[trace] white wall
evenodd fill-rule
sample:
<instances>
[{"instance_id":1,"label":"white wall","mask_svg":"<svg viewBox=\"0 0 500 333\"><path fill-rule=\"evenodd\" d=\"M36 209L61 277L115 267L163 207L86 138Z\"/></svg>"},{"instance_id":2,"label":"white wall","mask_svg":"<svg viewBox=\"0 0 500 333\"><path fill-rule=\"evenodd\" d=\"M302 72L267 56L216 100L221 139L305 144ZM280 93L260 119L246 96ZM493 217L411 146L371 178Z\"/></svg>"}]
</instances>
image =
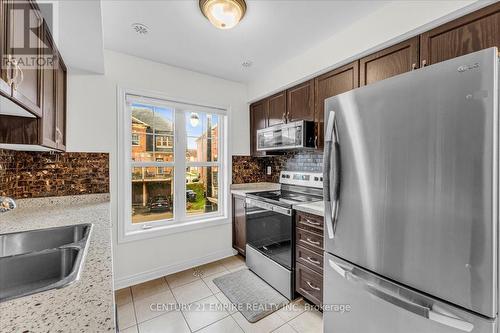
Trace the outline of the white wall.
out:
<instances>
[{"instance_id":1,"label":"white wall","mask_svg":"<svg viewBox=\"0 0 500 333\"><path fill-rule=\"evenodd\" d=\"M110 152L110 186L113 230L114 274L117 287L154 277L163 273L186 268L194 263L208 262L231 254L231 225L227 224L145 240L126 243L117 243L117 173L117 87L160 92L171 97L211 105L229 106L230 110L230 151L234 154L249 154L248 116L246 100L246 87L241 84L173 67L110 51L105 51L105 75L86 75L70 74L68 78L68 130L67 145L68 151Z\"/></svg>"},{"instance_id":2,"label":"white wall","mask_svg":"<svg viewBox=\"0 0 500 333\"><path fill-rule=\"evenodd\" d=\"M461 0L455 1L442 0L438 1L409 0L405 1L393 1L357 21L316 46L280 65L248 84L248 95L249 101L254 101L282 90L300 82L340 66L377 50L404 40L445 22L496 1Z\"/></svg>"}]
</instances>

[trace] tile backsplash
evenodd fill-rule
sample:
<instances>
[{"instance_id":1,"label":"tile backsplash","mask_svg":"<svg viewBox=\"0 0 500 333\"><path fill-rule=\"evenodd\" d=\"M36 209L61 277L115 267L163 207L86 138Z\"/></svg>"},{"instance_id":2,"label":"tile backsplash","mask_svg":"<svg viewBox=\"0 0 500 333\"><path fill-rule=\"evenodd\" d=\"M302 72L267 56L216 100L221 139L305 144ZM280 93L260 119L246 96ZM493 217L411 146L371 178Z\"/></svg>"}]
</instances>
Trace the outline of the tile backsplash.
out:
<instances>
[{"instance_id":1,"label":"tile backsplash","mask_svg":"<svg viewBox=\"0 0 500 333\"><path fill-rule=\"evenodd\" d=\"M260 157L242 156L233 156L232 161L232 180L233 184L237 184L259 182L278 182L280 171L284 170L291 171L322 172L323 160L323 153L315 151L302 151L298 152L288 153L284 155ZM272 170L271 175L267 175L266 170L269 165Z\"/></svg>"},{"instance_id":2,"label":"tile backsplash","mask_svg":"<svg viewBox=\"0 0 500 333\"><path fill-rule=\"evenodd\" d=\"M102 193L109 193L109 153L76 153L26 152L0 149L0 194L17 198L27 198Z\"/></svg>"}]
</instances>

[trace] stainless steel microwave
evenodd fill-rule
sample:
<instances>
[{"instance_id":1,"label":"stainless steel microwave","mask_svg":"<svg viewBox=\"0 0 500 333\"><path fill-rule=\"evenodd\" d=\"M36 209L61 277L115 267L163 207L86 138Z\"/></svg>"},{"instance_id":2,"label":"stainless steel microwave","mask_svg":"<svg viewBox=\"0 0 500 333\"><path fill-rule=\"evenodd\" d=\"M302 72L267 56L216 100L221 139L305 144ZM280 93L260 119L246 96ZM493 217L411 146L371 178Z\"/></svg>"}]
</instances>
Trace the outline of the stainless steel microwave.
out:
<instances>
[{"instance_id":1,"label":"stainless steel microwave","mask_svg":"<svg viewBox=\"0 0 500 333\"><path fill-rule=\"evenodd\" d=\"M297 121L289 123L277 125L258 130L256 138L257 141L256 146L258 151L267 151L286 150L306 148L315 148L314 121Z\"/></svg>"}]
</instances>

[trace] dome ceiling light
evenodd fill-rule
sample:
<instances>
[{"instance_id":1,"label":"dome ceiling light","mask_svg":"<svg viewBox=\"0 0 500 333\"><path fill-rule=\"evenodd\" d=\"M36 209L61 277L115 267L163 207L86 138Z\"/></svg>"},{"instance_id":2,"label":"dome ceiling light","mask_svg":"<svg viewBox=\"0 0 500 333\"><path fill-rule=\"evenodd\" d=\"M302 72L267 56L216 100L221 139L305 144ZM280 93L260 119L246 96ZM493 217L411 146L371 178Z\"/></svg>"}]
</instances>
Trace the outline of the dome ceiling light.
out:
<instances>
[{"instance_id":1,"label":"dome ceiling light","mask_svg":"<svg viewBox=\"0 0 500 333\"><path fill-rule=\"evenodd\" d=\"M230 29L237 25L244 16L246 11L246 4L244 0L199 0L199 6L201 11L208 20L216 27L220 29Z\"/></svg>"}]
</instances>

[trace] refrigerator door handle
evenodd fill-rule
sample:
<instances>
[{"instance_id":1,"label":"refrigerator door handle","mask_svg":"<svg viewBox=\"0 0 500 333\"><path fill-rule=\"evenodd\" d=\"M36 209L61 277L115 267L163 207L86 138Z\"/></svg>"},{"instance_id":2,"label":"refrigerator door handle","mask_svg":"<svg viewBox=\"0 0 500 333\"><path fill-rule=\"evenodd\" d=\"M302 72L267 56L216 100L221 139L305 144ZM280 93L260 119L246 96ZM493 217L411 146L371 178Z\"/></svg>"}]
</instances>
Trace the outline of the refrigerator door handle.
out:
<instances>
[{"instance_id":1,"label":"refrigerator door handle","mask_svg":"<svg viewBox=\"0 0 500 333\"><path fill-rule=\"evenodd\" d=\"M336 116L335 111L330 111L327 124L325 136L324 163L323 179L324 189L325 213L325 220L327 227L327 231L329 239L333 239L335 234L338 206L339 203L338 198L340 183L340 154L339 145L336 133ZM330 176L333 166L334 183L331 187ZM332 167L332 162L331 164L332 151L334 151L333 155L335 160Z\"/></svg>"},{"instance_id":2,"label":"refrigerator door handle","mask_svg":"<svg viewBox=\"0 0 500 333\"><path fill-rule=\"evenodd\" d=\"M398 296L392 295L384 291L383 289L372 284L352 272L352 267L345 267L340 265L329 259L329 265L334 271L345 279L361 285L363 289L372 295L395 306L399 307L405 310L425 318L456 329L466 332L472 332L474 325L452 314L436 305L430 307L419 304Z\"/></svg>"}]
</instances>

